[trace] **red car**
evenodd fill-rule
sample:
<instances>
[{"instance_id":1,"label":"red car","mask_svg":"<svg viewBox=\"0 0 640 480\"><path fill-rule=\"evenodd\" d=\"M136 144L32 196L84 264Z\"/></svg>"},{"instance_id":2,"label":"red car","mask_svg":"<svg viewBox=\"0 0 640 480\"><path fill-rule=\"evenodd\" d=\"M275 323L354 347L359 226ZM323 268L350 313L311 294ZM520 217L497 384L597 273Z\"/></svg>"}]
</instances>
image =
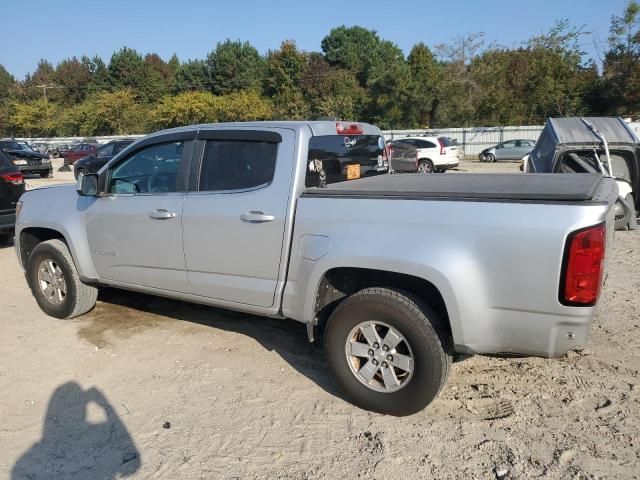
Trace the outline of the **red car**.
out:
<instances>
[{"instance_id":1,"label":"red car","mask_svg":"<svg viewBox=\"0 0 640 480\"><path fill-rule=\"evenodd\" d=\"M68 164L72 165L81 158L91 155L95 154L98 144L80 143L67 150L62 153L62 156L66 159Z\"/></svg>"}]
</instances>

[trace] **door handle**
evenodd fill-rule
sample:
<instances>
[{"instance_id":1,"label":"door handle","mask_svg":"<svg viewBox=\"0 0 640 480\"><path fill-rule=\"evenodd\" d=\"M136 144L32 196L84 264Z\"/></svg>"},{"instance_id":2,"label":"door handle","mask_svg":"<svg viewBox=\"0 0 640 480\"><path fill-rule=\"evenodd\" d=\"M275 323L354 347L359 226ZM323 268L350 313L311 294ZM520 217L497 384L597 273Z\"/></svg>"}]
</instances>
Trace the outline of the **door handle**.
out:
<instances>
[{"instance_id":1,"label":"door handle","mask_svg":"<svg viewBox=\"0 0 640 480\"><path fill-rule=\"evenodd\" d=\"M149 215L150 218L156 220L163 220L170 219L176 217L176 213L167 211L168 210L162 209L157 209L157 210L150 212Z\"/></svg>"},{"instance_id":2,"label":"door handle","mask_svg":"<svg viewBox=\"0 0 640 480\"><path fill-rule=\"evenodd\" d=\"M258 223L271 222L276 218L272 215L265 214L260 211L250 211L241 215L240 218L242 221L252 223Z\"/></svg>"}]
</instances>

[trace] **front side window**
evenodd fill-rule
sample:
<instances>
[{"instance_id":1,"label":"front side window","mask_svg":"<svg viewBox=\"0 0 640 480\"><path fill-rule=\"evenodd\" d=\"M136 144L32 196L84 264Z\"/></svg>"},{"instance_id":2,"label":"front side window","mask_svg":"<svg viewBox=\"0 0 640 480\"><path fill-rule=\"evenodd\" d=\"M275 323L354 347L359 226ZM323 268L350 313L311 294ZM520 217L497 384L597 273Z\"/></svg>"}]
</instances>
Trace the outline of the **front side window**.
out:
<instances>
[{"instance_id":1,"label":"front side window","mask_svg":"<svg viewBox=\"0 0 640 480\"><path fill-rule=\"evenodd\" d=\"M514 148L516 146L516 142L514 141L508 141L510 142L506 142L503 144L503 148Z\"/></svg>"},{"instance_id":2,"label":"front side window","mask_svg":"<svg viewBox=\"0 0 640 480\"><path fill-rule=\"evenodd\" d=\"M244 190L261 187L270 184L274 176L276 159L277 144L268 142L241 140L207 140L200 173L199 186L199 191L221 191Z\"/></svg>"},{"instance_id":3,"label":"front side window","mask_svg":"<svg viewBox=\"0 0 640 480\"><path fill-rule=\"evenodd\" d=\"M109 188L109 193L134 194L167 193L178 191L177 186L179 168L184 145L184 141L177 141L149 146L137 151L113 168L110 175Z\"/></svg>"}]
</instances>

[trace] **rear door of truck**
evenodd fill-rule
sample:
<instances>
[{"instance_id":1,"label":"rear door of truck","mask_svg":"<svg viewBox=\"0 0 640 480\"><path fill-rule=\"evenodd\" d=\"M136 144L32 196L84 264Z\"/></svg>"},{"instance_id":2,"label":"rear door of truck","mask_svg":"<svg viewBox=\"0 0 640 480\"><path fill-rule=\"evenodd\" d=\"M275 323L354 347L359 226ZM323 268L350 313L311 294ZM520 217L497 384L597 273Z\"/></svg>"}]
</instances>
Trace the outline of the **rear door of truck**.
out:
<instances>
[{"instance_id":1,"label":"rear door of truck","mask_svg":"<svg viewBox=\"0 0 640 480\"><path fill-rule=\"evenodd\" d=\"M296 135L292 129L266 127L262 129L222 129L200 130L193 163L189 187L183 207L183 230L184 252L190 293L223 301L268 308L273 305L280 271L288 205L291 193L291 184Z\"/></svg>"}]
</instances>

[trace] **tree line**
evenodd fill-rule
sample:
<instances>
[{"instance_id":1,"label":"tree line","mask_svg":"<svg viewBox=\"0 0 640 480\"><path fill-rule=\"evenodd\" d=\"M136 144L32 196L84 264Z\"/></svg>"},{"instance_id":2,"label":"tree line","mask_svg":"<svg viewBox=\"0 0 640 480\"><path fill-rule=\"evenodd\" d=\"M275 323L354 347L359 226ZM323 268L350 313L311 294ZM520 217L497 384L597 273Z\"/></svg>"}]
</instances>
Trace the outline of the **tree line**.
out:
<instances>
[{"instance_id":1,"label":"tree line","mask_svg":"<svg viewBox=\"0 0 640 480\"><path fill-rule=\"evenodd\" d=\"M113 54L107 64L99 57L66 58L56 65L42 59L35 70L18 81L0 64L0 136L83 136L143 133L163 128L208 122L331 117L371 122L383 128L421 128L541 124L549 116L588 115L612 115L635 116L640 115L640 4L631 0L622 13L611 17L610 32L601 68L581 50L590 32L562 20L547 32L534 36L515 49L486 43L484 33L473 33L430 48L422 42L415 44L407 57L395 43L381 38L375 31L357 26L333 28L321 42L321 52L302 52L292 40L285 40L278 49L262 55L248 42L228 40L218 43L206 58L182 61L174 54L167 62L155 53L144 55L126 46Z\"/></svg>"}]
</instances>

